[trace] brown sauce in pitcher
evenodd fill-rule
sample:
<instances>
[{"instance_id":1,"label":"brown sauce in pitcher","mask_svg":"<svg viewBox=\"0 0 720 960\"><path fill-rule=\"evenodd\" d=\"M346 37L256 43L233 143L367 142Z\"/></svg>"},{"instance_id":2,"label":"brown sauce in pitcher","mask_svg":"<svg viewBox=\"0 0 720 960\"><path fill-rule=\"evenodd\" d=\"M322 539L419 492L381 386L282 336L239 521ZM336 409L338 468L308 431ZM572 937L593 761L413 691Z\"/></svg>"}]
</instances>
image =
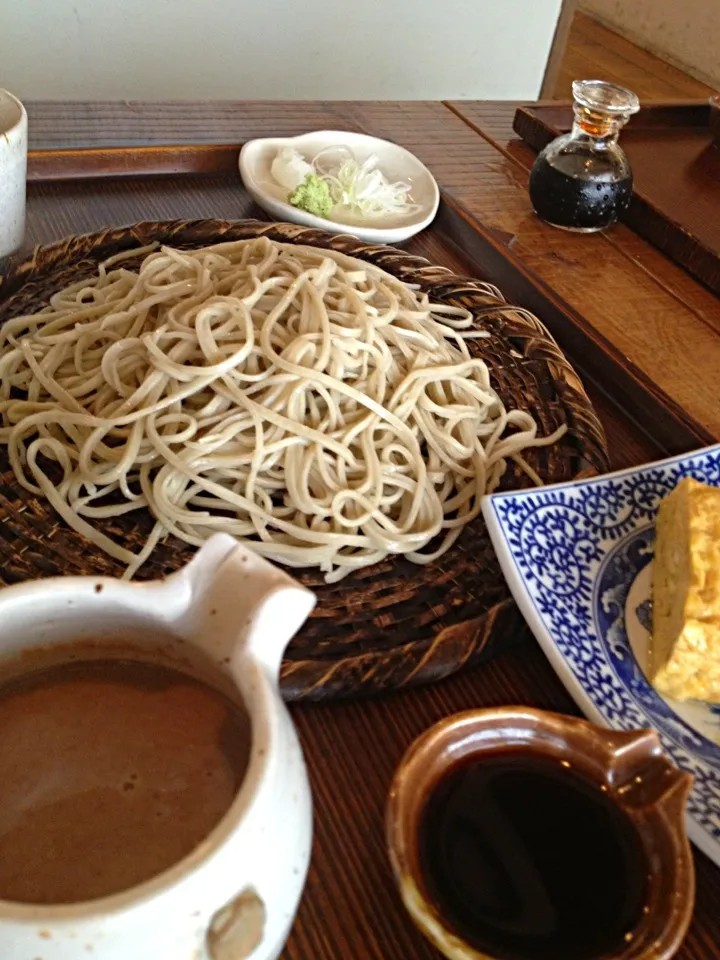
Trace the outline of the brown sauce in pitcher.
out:
<instances>
[{"instance_id":1,"label":"brown sauce in pitcher","mask_svg":"<svg viewBox=\"0 0 720 960\"><path fill-rule=\"evenodd\" d=\"M477 949L504 960L588 960L615 952L639 921L646 901L648 864L632 820L599 787L560 762L515 750L468 760L452 770L433 790L422 814L419 832L420 867L429 896L450 927Z\"/></svg>"},{"instance_id":2,"label":"brown sauce in pitcher","mask_svg":"<svg viewBox=\"0 0 720 960\"><path fill-rule=\"evenodd\" d=\"M244 778L250 750L251 726L245 711L222 694L193 677L160 663L94 659L61 664L31 671L0 686L0 899L40 904L58 904L89 900L125 890L162 872L191 852L216 826L230 806Z\"/></svg>"}]
</instances>

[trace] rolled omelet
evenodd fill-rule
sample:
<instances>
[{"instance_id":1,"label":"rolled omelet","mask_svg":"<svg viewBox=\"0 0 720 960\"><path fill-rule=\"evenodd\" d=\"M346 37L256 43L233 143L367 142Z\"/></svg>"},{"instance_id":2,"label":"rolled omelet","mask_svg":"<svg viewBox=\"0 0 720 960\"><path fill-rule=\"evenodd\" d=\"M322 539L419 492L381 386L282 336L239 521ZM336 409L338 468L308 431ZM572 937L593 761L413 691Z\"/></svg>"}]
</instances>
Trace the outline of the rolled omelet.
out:
<instances>
[{"instance_id":1,"label":"rolled omelet","mask_svg":"<svg viewBox=\"0 0 720 960\"><path fill-rule=\"evenodd\" d=\"M651 682L660 693L676 699L697 699L720 703L720 489L707 486L691 478L684 478L662 502L657 516L655 551L653 570L653 622L649 666Z\"/></svg>"}]
</instances>

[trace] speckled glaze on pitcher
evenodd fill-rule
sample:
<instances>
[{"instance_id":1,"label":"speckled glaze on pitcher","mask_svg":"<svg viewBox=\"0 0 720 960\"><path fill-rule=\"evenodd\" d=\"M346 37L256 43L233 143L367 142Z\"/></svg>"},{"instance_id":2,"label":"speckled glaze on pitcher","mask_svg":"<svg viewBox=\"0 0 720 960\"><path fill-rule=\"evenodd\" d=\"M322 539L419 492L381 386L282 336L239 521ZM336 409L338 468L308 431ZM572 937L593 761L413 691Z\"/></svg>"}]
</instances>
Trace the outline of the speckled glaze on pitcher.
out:
<instances>
[{"instance_id":1,"label":"speckled glaze on pitcher","mask_svg":"<svg viewBox=\"0 0 720 960\"><path fill-rule=\"evenodd\" d=\"M120 894L84 903L48 907L0 901L0 957L4 960L76 960L84 956L107 960L276 960L287 938L303 888L311 850L311 798L305 766L295 731L278 691L279 666L286 645L314 607L314 596L282 571L221 533L210 538L185 568L161 582L135 583L107 578L71 577L32 581L0 590L0 663L30 652L93 639L110 658L120 643L125 654L129 638L135 653L183 665L243 701L252 725L252 747L245 779L229 811L198 847L169 870Z\"/></svg>"}]
</instances>

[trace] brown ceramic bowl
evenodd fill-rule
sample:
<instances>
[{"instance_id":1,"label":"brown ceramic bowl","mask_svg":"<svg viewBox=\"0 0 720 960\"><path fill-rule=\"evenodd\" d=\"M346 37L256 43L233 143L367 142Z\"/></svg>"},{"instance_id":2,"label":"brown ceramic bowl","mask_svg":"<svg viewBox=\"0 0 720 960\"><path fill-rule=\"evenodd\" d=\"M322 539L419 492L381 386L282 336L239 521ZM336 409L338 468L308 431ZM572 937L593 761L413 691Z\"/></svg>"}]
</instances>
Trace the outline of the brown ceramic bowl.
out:
<instances>
[{"instance_id":1,"label":"brown ceramic bowl","mask_svg":"<svg viewBox=\"0 0 720 960\"><path fill-rule=\"evenodd\" d=\"M420 867L418 843L419 824L426 803L434 788L457 764L470 756L488 756L500 750L505 754L513 748L566 762L607 792L633 821L651 868L645 913L620 951L602 960L667 960L676 954L692 916L695 889L693 861L684 826L685 806L693 778L666 761L655 731L616 732L601 728L583 720L524 707L473 710L449 718L432 727L411 746L401 762L391 788L387 816L387 837L391 861L405 906L419 929L450 960L503 960L478 951L459 936L439 913L427 892Z\"/></svg>"}]
</instances>

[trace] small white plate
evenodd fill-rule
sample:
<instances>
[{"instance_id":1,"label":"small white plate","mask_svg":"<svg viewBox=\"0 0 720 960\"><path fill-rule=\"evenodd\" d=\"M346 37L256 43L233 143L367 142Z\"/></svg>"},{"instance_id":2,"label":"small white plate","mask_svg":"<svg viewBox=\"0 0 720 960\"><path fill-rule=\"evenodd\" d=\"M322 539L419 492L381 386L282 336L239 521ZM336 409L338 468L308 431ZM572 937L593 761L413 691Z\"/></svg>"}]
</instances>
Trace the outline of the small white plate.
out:
<instances>
[{"instance_id":1,"label":"small white plate","mask_svg":"<svg viewBox=\"0 0 720 960\"><path fill-rule=\"evenodd\" d=\"M687 835L720 866L720 706L695 701L679 702L659 696L644 674L649 636L651 568L654 546L654 521L660 501L686 475L710 485L720 487L720 444L690 454L588 480L493 495L484 499L483 511L496 552L514 597L555 671L577 703L590 719L619 730L652 727L658 731L665 751L678 766L695 776L688 804Z\"/></svg>"},{"instance_id":2,"label":"small white plate","mask_svg":"<svg viewBox=\"0 0 720 960\"><path fill-rule=\"evenodd\" d=\"M274 218L334 233L351 234L366 242L391 244L403 242L429 225L435 217L439 203L439 189L430 171L409 151L388 141L356 133L336 131L319 131L291 138L268 138L249 141L240 149L239 168L243 184L258 205ZM288 190L273 180L270 171L272 162L280 149L287 146L294 147L308 162L327 146L347 146L360 164L372 154L377 154L379 168L391 182L403 180L412 184L411 199L421 207L416 213L371 220L345 213L340 220L327 220L298 209L287 202Z\"/></svg>"}]
</instances>

